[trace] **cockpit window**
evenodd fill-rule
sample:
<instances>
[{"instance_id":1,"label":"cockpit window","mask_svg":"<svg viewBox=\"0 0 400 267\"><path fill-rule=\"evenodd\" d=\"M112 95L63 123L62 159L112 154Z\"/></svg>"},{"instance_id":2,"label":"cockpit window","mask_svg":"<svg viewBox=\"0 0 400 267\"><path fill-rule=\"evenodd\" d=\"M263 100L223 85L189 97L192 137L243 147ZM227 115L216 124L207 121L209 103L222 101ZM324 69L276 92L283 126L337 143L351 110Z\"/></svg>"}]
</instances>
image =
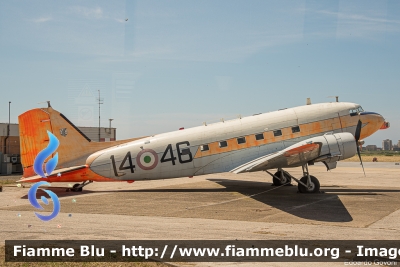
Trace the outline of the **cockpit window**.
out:
<instances>
[{"instance_id":1,"label":"cockpit window","mask_svg":"<svg viewBox=\"0 0 400 267\"><path fill-rule=\"evenodd\" d=\"M354 109L350 109L349 112L351 116L355 116L362 112L364 112L363 108L360 106Z\"/></svg>"}]
</instances>

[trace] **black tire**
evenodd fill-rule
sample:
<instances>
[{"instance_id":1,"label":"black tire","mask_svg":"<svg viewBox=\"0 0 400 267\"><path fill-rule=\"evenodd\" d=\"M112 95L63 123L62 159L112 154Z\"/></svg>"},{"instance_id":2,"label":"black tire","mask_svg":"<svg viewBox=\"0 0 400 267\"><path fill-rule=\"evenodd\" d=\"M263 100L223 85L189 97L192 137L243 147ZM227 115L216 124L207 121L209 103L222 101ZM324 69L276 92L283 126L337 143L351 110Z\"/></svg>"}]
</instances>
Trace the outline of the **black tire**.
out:
<instances>
[{"instance_id":1,"label":"black tire","mask_svg":"<svg viewBox=\"0 0 400 267\"><path fill-rule=\"evenodd\" d=\"M299 192L304 193L319 193L320 191L320 184L317 178L313 176L310 175L311 182L311 186L312 187L308 188L299 183L298 186L298 188ZM306 175L299 180L305 184L307 184L308 177Z\"/></svg>"},{"instance_id":2,"label":"black tire","mask_svg":"<svg viewBox=\"0 0 400 267\"><path fill-rule=\"evenodd\" d=\"M283 172L284 176L284 181L281 181L281 180L274 177L273 178L273 184L276 186L280 186L284 184L290 185L291 183L291 178L287 173ZM279 171L274 174L274 175L278 177L281 177L281 172Z\"/></svg>"},{"instance_id":3,"label":"black tire","mask_svg":"<svg viewBox=\"0 0 400 267\"><path fill-rule=\"evenodd\" d=\"M77 187L81 184L76 183L78 184L74 184L71 190L74 192L77 192L82 191L82 186L81 188Z\"/></svg>"}]
</instances>

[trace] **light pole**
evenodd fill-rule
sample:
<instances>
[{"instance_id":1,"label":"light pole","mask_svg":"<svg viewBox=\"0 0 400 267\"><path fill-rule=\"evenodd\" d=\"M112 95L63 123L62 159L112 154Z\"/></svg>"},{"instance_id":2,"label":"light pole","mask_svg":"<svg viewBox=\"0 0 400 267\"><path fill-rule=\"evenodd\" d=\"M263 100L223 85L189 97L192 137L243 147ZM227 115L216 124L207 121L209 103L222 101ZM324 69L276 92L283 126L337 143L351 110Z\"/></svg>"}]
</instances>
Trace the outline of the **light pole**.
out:
<instances>
[{"instance_id":1,"label":"light pole","mask_svg":"<svg viewBox=\"0 0 400 267\"><path fill-rule=\"evenodd\" d=\"M109 130L111 134L111 123L113 119L109 119Z\"/></svg>"},{"instance_id":2,"label":"light pole","mask_svg":"<svg viewBox=\"0 0 400 267\"><path fill-rule=\"evenodd\" d=\"M8 137L9 139L10 133L10 109L11 101L9 101L9 121L7 129L7 136L5 144L5 149L6 151L5 152L9 153L9 146L8 144L8 148L6 147L7 145L7 142L6 144ZM9 144L9 141L8 143Z\"/></svg>"},{"instance_id":3,"label":"light pole","mask_svg":"<svg viewBox=\"0 0 400 267\"><path fill-rule=\"evenodd\" d=\"M9 126L10 124L10 107L11 101L9 101Z\"/></svg>"},{"instance_id":4,"label":"light pole","mask_svg":"<svg viewBox=\"0 0 400 267\"><path fill-rule=\"evenodd\" d=\"M110 140L111 142L112 134L111 127L111 123L113 119L109 119L109 130L110 136Z\"/></svg>"},{"instance_id":5,"label":"light pole","mask_svg":"<svg viewBox=\"0 0 400 267\"><path fill-rule=\"evenodd\" d=\"M101 137L100 130L100 105L104 103L102 102L103 100L104 99L100 98L100 90L98 90L98 95L99 95L98 99L99 109L99 119L98 134L98 140L100 143L100 135Z\"/></svg>"}]
</instances>

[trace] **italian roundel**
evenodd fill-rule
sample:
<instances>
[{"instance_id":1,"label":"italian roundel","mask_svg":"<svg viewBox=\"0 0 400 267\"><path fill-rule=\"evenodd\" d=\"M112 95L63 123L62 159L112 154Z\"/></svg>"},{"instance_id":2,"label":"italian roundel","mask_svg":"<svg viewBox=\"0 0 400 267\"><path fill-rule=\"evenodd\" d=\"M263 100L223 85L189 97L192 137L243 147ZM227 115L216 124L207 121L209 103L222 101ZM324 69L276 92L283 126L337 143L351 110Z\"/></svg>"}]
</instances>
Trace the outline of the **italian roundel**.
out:
<instances>
[{"instance_id":1,"label":"italian roundel","mask_svg":"<svg viewBox=\"0 0 400 267\"><path fill-rule=\"evenodd\" d=\"M154 150L150 149L145 149L143 150L137 154L136 160L137 164L141 169L145 170L149 170L153 169L157 166L158 160L158 156L156 152Z\"/></svg>"}]
</instances>

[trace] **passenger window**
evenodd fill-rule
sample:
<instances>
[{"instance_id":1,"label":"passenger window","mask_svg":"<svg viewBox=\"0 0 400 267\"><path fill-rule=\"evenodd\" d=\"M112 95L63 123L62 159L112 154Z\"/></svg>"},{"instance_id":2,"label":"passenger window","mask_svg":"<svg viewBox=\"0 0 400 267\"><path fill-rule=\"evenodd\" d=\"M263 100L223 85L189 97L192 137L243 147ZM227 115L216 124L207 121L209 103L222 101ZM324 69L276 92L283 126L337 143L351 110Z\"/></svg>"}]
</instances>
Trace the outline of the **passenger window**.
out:
<instances>
[{"instance_id":1,"label":"passenger window","mask_svg":"<svg viewBox=\"0 0 400 267\"><path fill-rule=\"evenodd\" d=\"M292 127L292 133L296 133L300 132L300 127L298 126L294 126L296 127Z\"/></svg>"},{"instance_id":2,"label":"passenger window","mask_svg":"<svg viewBox=\"0 0 400 267\"><path fill-rule=\"evenodd\" d=\"M202 152L204 151L208 151L209 149L209 145L207 144L203 145L201 145L200 148Z\"/></svg>"},{"instance_id":3,"label":"passenger window","mask_svg":"<svg viewBox=\"0 0 400 267\"><path fill-rule=\"evenodd\" d=\"M282 131L280 130L277 130L273 131L275 138L277 136L281 136L282 135Z\"/></svg>"},{"instance_id":4,"label":"passenger window","mask_svg":"<svg viewBox=\"0 0 400 267\"><path fill-rule=\"evenodd\" d=\"M260 133L255 135L256 140L263 140L264 138L264 137L263 133Z\"/></svg>"},{"instance_id":5,"label":"passenger window","mask_svg":"<svg viewBox=\"0 0 400 267\"><path fill-rule=\"evenodd\" d=\"M238 139L237 137L237 142L238 144L242 144L246 143L246 141L245 137L239 137Z\"/></svg>"},{"instance_id":6,"label":"passenger window","mask_svg":"<svg viewBox=\"0 0 400 267\"><path fill-rule=\"evenodd\" d=\"M219 145L220 148L227 147L227 141L221 141L220 140Z\"/></svg>"}]
</instances>

